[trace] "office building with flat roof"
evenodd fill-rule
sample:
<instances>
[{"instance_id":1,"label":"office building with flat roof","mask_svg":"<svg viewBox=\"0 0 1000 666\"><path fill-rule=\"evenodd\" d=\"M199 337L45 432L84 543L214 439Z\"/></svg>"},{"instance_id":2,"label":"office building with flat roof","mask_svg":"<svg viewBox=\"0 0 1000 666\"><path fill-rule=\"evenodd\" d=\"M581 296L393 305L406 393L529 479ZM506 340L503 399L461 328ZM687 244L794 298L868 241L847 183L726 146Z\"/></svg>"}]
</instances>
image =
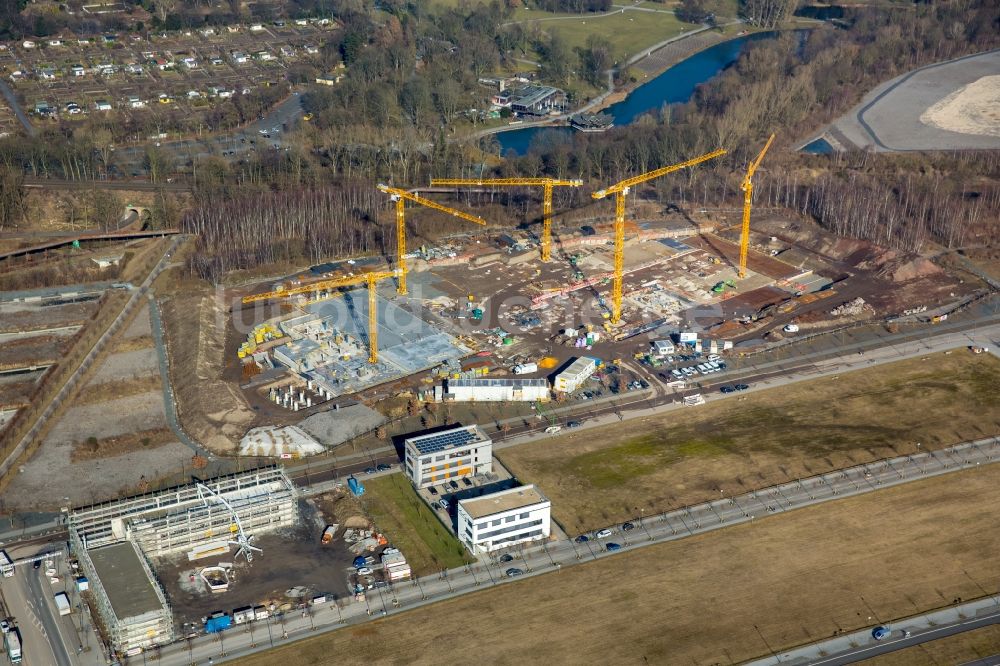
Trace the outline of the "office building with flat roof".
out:
<instances>
[{"instance_id":1,"label":"office building with flat roof","mask_svg":"<svg viewBox=\"0 0 1000 666\"><path fill-rule=\"evenodd\" d=\"M77 551L82 570L87 576L95 606L104 625L113 650L121 654L128 654L173 641L172 616L164 594L136 543L131 541L123 541L90 550Z\"/></svg>"},{"instance_id":2,"label":"office building with flat roof","mask_svg":"<svg viewBox=\"0 0 1000 666\"><path fill-rule=\"evenodd\" d=\"M578 357L570 365L556 375L554 382L554 386L555 390L560 392L571 393L577 390L597 369L597 363L594 358L586 357Z\"/></svg>"},{"instance_id":3,"label":"office building with flat roof","mask_svg":"<svg viewBox=\"0 0 1000 666\"><path fill-rule=\"evenodd\" d=\"M551 502L533 485L527 485L469 499L459 501L457 511L458 537L471 553L476 554L494 551L522 543L547 539L550 534L550 516Z\"/></svg>"},{"instance_id":4,"label":"office building with flat roof","mask_svg":"<svg viewBox=\"0 0 1000 666\"><path fill-rule=\"evenodd\" d=\"M477 425L460 427L435 433L409 438L404 441L405 467L407 475L417 488L426 487L451 480L481 474L486 474L492 472L492 442Z\"/></svg>"}]
</instances>

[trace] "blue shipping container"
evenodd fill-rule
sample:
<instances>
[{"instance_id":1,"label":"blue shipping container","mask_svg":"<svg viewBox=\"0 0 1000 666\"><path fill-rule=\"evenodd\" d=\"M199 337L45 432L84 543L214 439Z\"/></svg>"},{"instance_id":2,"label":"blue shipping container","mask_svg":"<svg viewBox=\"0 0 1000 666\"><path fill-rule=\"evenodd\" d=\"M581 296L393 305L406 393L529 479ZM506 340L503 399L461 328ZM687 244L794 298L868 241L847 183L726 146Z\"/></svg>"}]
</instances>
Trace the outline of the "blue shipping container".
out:
<instances>
[{"instance_id":1,"label":"blue shipping container","mask_svg":"<svg viewBox=\"0 0 1000 666\"><path fill-rule=\"evenodd\" d=\"M208 619L205 624L205 629L206 633L217 633L229 628L232 623L232 619L230 615L226 614L221 616Z\"/></svg>"},{"instance_id":2,"label":"blue shipping container","mask_svg":"<svg viewBox=\"0 0 1000 666\"><path fill-rule=\"evenodd\" d=\"M348 480L348 484L351 491L355 496L359 497L363 495L365 491L365 487L362 483L352 476Z\"/></svg>"}]
</instances>

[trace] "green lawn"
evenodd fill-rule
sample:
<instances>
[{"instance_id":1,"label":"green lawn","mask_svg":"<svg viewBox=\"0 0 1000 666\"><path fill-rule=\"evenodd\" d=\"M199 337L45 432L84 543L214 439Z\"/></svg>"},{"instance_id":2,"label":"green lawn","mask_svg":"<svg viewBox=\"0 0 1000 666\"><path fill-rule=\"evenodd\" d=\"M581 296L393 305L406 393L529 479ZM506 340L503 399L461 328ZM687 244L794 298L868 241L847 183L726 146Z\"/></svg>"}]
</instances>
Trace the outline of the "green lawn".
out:
<instances>
[{"instance_id":1,"label":"green lawn","mask_svg":"<svg viewBox=\"0 0 1000 666\"><path fill-rule=\"evenodd\" d=\"M627 11L607 16L581 15L572 14L569 18L539 22L538 24L544 31L561 36L570 48L585 46L589 36L593 34L607 39L613 46L616 56L621 57L635 54L665 39L679 35L682 29L690 31L694 26L680 22L672 13ZM518 10L514 16L519 20L525 20L556 16L558 15L530 10Z\"/></svg>"},{"instance_id":2,"label":"green lawn","mask_svg":"<svg viewBox=\"0 0 1000 666\"><path fill-rule=\"evenodd\" d=\"M367 513L372 517L378 530L385 533L395 547L399 548L407 560L414 574L420 576L434 573L446 568L457 567L473 559L450 531L446 529L416 492L403 474L391 474L364 481L366 491L362 498Z\"/></svg>"}]
</instances>

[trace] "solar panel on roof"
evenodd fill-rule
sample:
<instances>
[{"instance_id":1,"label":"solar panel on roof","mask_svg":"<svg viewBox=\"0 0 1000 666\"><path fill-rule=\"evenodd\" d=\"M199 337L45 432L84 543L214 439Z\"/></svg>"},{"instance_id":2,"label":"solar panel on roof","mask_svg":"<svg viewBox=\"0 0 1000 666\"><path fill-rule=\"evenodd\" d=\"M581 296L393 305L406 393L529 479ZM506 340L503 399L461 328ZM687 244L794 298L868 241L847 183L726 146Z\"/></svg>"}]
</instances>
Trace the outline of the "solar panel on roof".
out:
<instances>
[{"instance_id":1,"label":"solar panel on roof","mask_svg":"<svg viewBox=\"0 0 1000 666\"><path fill-rule=\"evenodd\" d=\"M418 452L422 454L431 453L449 448L459 447L477 439L477 435L467 430L463 429L461 430L453 431L426 436L414 442Z\"/></svg>"}]
</instances>

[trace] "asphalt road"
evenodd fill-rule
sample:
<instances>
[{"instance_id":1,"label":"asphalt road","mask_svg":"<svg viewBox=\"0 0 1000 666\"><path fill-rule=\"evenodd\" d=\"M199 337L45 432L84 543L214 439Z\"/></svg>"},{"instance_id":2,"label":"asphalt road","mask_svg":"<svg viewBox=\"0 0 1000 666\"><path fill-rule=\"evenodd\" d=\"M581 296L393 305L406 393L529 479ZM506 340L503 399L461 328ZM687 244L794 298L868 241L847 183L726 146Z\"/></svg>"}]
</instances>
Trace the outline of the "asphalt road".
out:
<instances>
[{"instance_id":1,"label":"asphalt road","mask_svg":"<svg viewBox=\"0 0 1000 666\"><path fill-rule=\"evenodd\" d=\"M901 629L893 632L896 637L891 636L876 644L857 648L817 660L806 662L812 666L842 666L932 641L1000 623L1000 609L997 612L935 628L918 633L912 633L910 637L905 637ZM998 663L997 661L983 663Z\"/></svg>"},{"instance_id":2,"label":"asphalt road","mask_svg":"<svg viewBox=\"0 0 1000 666\"><path fill-rule=\"evenodd\" d=\"M71 666L72 662L62 636L58 621L59 617L53 609L54 602L53 593L47 586L43 589L42 573L41 569L36 570L30 567L19 567L20 571L14 577L25 579L29 594L27 598L35 600L33 607L43 627L48 644L57 666ZM37 660L30 660L26 649L24 664L36 663L41 664L46 663L42 657Z\"/></svg>"},{"instance_id":3,"label":"asphalt road","mask_svg":"<svg viewBox=\"0 0 1000 666\"><path fill-rule=\"evenodd\" d=\"M619 525L610 526L613 536L600 540L591 535L588 541L579 543L566 539L513 551L516 560L508 563L486 561L371 592L365 601L344 601L314 608L304 616L297 612L275 619L281 637L298 638L323 630L333 630L344 624L351 625L514 580L503 573L509 568L519 568L523 573L515 578L521 580L585 561L596 560L617 555L606 550L606 542L618 543L623 551L712 531L831 500L876 491L883 488L1000 460L1000 442L991 439L960 445L944 450L897 457L696 505L677 509L661 515L635 517L633 530L623 531ZM161 664L207 663L210 657L217 663L237 660L243 655L270 647L260 639L262 628L258 626L253 636L244 630L230 631L221 636L208 636L166 646L159 651ZM273 640L279 643L285 641L272 633ZM267 562L265 552L260 562Z\"/></svg>"}]
</instances>

